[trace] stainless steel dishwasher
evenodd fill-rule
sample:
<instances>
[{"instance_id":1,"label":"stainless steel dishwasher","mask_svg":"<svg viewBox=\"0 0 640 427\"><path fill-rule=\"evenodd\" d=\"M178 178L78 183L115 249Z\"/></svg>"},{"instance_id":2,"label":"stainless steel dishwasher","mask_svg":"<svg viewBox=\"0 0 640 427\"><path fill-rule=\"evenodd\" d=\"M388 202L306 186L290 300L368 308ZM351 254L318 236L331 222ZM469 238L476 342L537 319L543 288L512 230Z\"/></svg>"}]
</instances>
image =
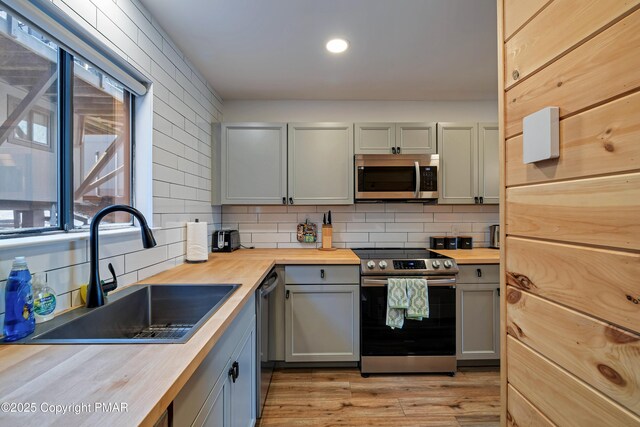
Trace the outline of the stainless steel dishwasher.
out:
<instances>
[{"instance_id":1,"label":"stainless steel dishwasher","mask_svg":"<svg viewBox=\"0 0 640 427\"><path fill-rule=\"evenodd\" d=\"M275 268L269 273L258 288L256 292L256 315L257 323L256 327L257 335L257 356L256 361L260 371L257 376L257 409L256 414L259 419L262 413L272 376L275 363L269 356L269 337L270 333L269 316L269 300L270 296L277 286L280 278Z\"/></svg>"}]
</instances>

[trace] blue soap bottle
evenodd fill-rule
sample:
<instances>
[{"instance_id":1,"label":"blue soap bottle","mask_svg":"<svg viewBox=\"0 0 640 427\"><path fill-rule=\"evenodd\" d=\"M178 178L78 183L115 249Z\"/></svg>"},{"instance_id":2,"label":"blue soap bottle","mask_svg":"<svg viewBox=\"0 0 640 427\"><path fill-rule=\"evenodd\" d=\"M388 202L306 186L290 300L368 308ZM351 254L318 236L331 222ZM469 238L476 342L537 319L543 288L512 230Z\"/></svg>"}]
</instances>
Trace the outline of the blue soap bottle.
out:
<instances>
[{"instance_id":1,"label":"blue soap bottle","mask_svg":"<svg viewBox=\"0 0 640 427\"><path fill-rule=\"evenodd\" d=\"M12 270L6 283L5 296L4 341L15 341L23 338L34 332L35 328L35 319L33 311L33 297L31 281L31 275L27 265L25 257L16 257L13 262Z\"/></svg>"}]
</instances>

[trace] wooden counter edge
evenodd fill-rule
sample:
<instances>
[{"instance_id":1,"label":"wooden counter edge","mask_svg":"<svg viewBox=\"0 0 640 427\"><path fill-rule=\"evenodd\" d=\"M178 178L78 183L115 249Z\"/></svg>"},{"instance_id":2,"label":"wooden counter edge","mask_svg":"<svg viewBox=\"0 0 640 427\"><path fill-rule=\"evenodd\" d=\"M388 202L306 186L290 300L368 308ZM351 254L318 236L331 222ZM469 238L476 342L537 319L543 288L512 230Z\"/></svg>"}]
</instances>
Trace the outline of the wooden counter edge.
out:
<instances>
[{"instance_id":1,"label":"wooden counter edge","mask_svg":"<svg viewBox=\"0 0 640 427\"><path fill-rule=\"evenodd\" d=\"M500 264L500 254L499 249L485 248L475 248L473 249L441 250L432 250L435 252L455 259L456 263L460 265L479 264Z\"/></svg>"}]
</instances>

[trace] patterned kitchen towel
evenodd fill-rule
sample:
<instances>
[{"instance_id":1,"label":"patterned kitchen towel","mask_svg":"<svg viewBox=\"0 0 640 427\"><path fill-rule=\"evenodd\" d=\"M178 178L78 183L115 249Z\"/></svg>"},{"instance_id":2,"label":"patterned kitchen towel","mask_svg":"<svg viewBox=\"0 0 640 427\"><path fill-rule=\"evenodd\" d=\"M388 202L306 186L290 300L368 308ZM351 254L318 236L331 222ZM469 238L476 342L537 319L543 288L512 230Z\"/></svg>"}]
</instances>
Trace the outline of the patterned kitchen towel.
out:
<instances>
[{"instance_id":1,"label":"patterned kitchen towel","mask_svg":"<svg viewBox=\"0 0 640 427\"><path fill-rule=\"evenodd\" d=\"M409 307L409 300L408 300L406 284L407 280L405 279L393 278L389 278L388 283L387 292L388 290L387 305L388 307L398 309L405 309Z\"/></svg>"},{"instance_id":2,"label":"patterned kitchen towel","mask_svg":"<svg viewBox=\"0 0 640 427\"><path fill-rule=\"evenodd\" d=\"M427 281L424 279L407 279L406 287L409 303L406 313L406 318L408 319L421 320L429 317L429 311L428 288Z\"/></svg>"},{"instance_id":3,"label":"patterned kitchen towel","mask_svg":"<svg viewBox=\"0 0 640 427\"><path fill-rule=\"evenodd\" d=\"M403 309L389 308L391 307L387 306L386 323L387 326L391 327L391 329L399 328L401 329L403 327L405 315L405 310Z\"/></svg>"},{"instance_id":4,"label":"patterned kitchen towel","mask_svg":"<svg viewBox=\"0 0 640 427\"><path fill-rule=\"evenodd\" d=\"M409 305L406 286L406 280L404 279L388 278L387 295L387 308L386 325L394 329L403 327L405 315L405 310Z\"/></svg>"}]
</instances>

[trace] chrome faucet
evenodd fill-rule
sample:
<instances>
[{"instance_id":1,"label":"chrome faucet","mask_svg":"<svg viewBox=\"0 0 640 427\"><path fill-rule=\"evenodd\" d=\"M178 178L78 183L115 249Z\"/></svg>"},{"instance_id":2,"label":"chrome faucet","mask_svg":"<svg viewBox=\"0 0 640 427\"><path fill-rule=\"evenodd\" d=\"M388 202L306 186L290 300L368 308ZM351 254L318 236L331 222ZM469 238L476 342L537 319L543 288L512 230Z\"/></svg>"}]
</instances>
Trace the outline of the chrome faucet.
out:
<instances>
[{"instance_id":1,"label":"chrome faucet","mask_svg":"<svg viewBox=\"0 0 640 427\"><path fill-rule=\"evenodd\" d=\"M151 248L157 245L151 230L148 226L145 217L138 210L126 205L112 205L104 208L94 215L90 228L90 276L87 290L86 307L89 308L104 306L104 295L103 286L100 279L99 270L98 231L101 220L108 214L118 211L122 211L132 214L140 223L142 242L144 248ZM117 283L113 267L110 264L109 269L114 279L104 285L111 285L111 289L115 289L114 283L117 287Z\"/></svg>"}]
</instances>

